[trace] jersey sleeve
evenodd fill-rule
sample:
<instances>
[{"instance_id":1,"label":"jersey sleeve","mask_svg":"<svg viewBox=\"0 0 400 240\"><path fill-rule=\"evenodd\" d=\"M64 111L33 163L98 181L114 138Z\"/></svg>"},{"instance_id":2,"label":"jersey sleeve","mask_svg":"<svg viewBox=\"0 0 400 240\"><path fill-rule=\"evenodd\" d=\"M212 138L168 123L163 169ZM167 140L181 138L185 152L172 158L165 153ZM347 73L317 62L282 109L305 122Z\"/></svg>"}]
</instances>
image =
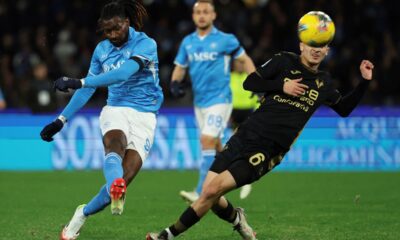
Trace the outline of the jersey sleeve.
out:
<instances>
[{"instance_id":1,"label":"jersey sleeve","mask_svg":"<svg viewBox=\"0 0 400 240\"><path fill-rule=\"evenodd\" d=\"M188 66L188 55L186 49L186 44L184 39L180 45L177 55L174 61L174 64L184 68L187 68Z\"/></svg>"},{"instance_id":2,"label":"jersey sleeve","mask_svg":"<svg viewBox=\"0 0 400 240\"><path fill-rule=\"evenodd\" d=\"M245 52L245 51L236 37L232 34L228 34L226 46L226 51L227 55L231 55L232 57L236 59L237 58Z\"/></svg>"},{"instance_id":3,"label":"jersey sleeve","mask_svg":"<svg viewBox=\"0 0 400 240\"><path fill-rule=\"evenodd\" d=\"M262 65L257 68L255 72L249 75L243 85L244 89L258 93L267 92L283 91L284 80L280 79L277 79L278 74L283 70L284 62L284 58L281 54L277 54Z\"/></svg>"},{"instance_id":4,"label":"jersey sleeve","mask_svg":"<svg viewBox=\"0 0 400 240\"><path fill-rule=\"evenodd\" d=\"M332 106L338 103L342 97L341 93L333 86L333 83L331 77L329 73L326 73L326 75L324 77L328 83L327 86L326 97L323 103L324 104L328 106Z\"/></svg>"},{"instance_id":5,"label":"jersey sleeve","mask_svg":"<svg viewBox=\"0 0 400 240\"><path fill-rule=\"evenodd\" d=\"M94 76L99 74L102 73L102 66L100 60L100 47L98 44L94 51L91 59L90 66L88 71L87 76Z\"/></svg>"},{"instance_id":6,"label":"jersey sleeve","mask_svg":"<svg viewBox=\"0 0 400 240\"><path fill-rule=\"evenodd\" d=\"M272 80L282 71L284 63L284 56L280 53L278 53L259 67L256 69L256 73L262 78L266 80Z\"/></svg>"},{"instance_id":7,"label":"jersey sleeve","mask_svg":"<svg viewBox=\"0 0 400 240\"><path fill-rule=\"evenodd\" d=\"M130 58L133 59L140 59L142 62L144 67L148 66L151 62L153 62L157 55L157 46L156 42L153 39L149 38L148 38L140 40L135 47L135 51L131 54Z\"/></svg>"},{"instance_id":8,"label":"jersey sleeve","mask_svg":"<svg viewBox=\"0 0 400 240\"><path fill-rule=\"evenodd\" d=\"M332 106L338 103L342 97L341 93L336 89L331 89L333 90L328 91L328 95L327 98L324 103L325 105Z\"/></svg>"},{"instance_id":9,"label":"jersey sleeve","mask_svg":"<svg viewBox=\"0 0 400 240\"><path fill-rule=\"evenodd\" d=\"M351 113L361 100L364 94L368 88L370 81L364 80L362 80L351 92L342 97L340 93L338 91L337 93L332 95L332 99L330 100L335 100L336 102L330 105L329 106L342 117L347 117Z\"/></svg>"}]
</instances>

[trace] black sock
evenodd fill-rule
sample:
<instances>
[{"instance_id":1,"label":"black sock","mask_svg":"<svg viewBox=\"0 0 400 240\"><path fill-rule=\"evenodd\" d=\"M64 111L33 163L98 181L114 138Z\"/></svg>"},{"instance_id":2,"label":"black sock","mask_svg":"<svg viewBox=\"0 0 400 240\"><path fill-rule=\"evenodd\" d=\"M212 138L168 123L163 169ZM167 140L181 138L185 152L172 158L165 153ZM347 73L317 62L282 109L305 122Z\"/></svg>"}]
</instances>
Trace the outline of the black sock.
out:
<instances>
[{"instance_id":1,"label":"black sock","mask_svg":"<svg viewBox=\"0 0 400 240\"><path fill-rule=\"evenodd\" d=\"M178 221L173 225L169 227L169 229L174 236L176 236L180 234L188 229L198 222L200 220L200 216L199 218L196 213L192 207L188 207L183 213L180 217Z\"/></svg>"},{"instance_id":2,"label":"black sock","mask_svg":"<svg viewBox=\"0 0 400 240\"><path fill-rule=\"evenodd\" d=\"M220 218L228 222L233 223L236 217L236 211L233 207L231 203L228 200L228 206L225 208L221 208L221 207L217 205L212 207L212 211Z\"/></svg>"},{"instance_id":3,"label":"black sock","mask_svg":"<svg viewBox=\"0 0 400 240\"><path fill-rule=\"evenodd\" d=\"M180 232L176 229L175 224L173 226L172 224L169 228L169 229L173 236L176 236L180 234L182 232Z\"/></svg>"}]
</instances>

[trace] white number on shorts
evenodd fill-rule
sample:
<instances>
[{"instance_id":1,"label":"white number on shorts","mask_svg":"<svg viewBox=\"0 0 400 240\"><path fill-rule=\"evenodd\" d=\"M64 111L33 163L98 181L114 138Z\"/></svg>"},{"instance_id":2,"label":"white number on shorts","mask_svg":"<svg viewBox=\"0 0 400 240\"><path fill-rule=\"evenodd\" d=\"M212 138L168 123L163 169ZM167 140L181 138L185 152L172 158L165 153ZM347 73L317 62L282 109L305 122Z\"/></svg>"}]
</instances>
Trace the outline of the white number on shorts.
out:
<instances>
[{"instance_id":1,"label":"white number on shorts","mask_svg":"<svg viewBox=\"0 0 400 240\"><path fill-rule=\"evenodd\" d=\"M223 120L221 116L220 115L216 115L210 114L212 115L209 115L207 122L208 125L213 125L218 128L220 128L222 126L222 122Z\"/></svg>"}]
</instances>

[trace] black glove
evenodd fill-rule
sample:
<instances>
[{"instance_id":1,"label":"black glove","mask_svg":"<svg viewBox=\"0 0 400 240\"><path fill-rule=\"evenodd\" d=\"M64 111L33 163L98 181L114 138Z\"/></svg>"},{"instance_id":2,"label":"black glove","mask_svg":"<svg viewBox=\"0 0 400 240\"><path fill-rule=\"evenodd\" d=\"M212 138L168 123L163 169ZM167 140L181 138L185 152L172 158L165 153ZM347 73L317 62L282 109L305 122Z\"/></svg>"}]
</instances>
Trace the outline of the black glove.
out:
<instances>
[{"instance_id":1,"label":"black glove","mask_svg":"<svg viewBox=\"0 0 400 240\"><path fill-rule=\"evenodd\" d=\"M56 120L49 124L44 127L40 133L42 140L49 142L53 141L53 136L57 133L62 129L64 124L60 119L56 119Z\"/></svg>"},{"instance_id":2,"label":"black glove","mask_svg":"<svg viewBox=\"0 0 400 240\"><path fill-rule=\"evenodd\" d=\"M82 87L82 84L80 80L81 79L77 79L65 77L61 77L57 79L56 79L53 86L54 90L58 90L64 92L69 92L69 89L78 89Z\"/></svg>"},{"instance_id":3,"label":"black glove","mask_svg":"<svg viewBox=\"0 0 400 240\"><path fill-rule=\"evenodd\" d=\"M180 98L184 96L185 94L185 92L181 83L177 81L172 81L170 85L170 91L173 97L178 98Z\"/></svg>"}]
</instances>

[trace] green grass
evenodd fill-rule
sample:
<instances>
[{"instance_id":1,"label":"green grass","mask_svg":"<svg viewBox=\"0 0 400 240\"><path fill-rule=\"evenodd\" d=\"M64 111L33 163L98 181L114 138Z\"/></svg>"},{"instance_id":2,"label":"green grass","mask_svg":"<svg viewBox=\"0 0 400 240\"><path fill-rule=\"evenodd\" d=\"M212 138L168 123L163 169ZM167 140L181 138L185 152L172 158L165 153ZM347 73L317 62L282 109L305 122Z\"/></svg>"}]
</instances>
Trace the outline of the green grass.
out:
<instances>
[{"instance_id":1,"label":"green grass","mask_svg":"<svg viewBox=\"0 0 400 240\"><path fill-rule=\"evenodd\" d=\"M249 222L257 232L259 240L292 240L296 239L313 240L344 240L348 239L377 240L400 240L400 173L293 173L275 172L266 176L253 186L253 192L247 200L239 200L237 191L228 195L234 205L245 207ZM13 172L0 172L0 240L27 239L49 240L57 239L62 226L67 223L78 205L92 199L104 181L101 172L39 172L35 173ZM88 219L79 239L107 240L111 239L128 240L144 239L147 232L160 230L174 222L187 205L176 194L182 189L192 189L197 179L195 171L182 172L174 171L142 171L129 188L125 212L122 216L111 216L109 208L104 211ZM230 225L221 221L209 213L204 219L178 239L202 240L207 239L240 239L232 230ZM358 201L354 200L359 195Z\"/></svg>"}]
</instances>

